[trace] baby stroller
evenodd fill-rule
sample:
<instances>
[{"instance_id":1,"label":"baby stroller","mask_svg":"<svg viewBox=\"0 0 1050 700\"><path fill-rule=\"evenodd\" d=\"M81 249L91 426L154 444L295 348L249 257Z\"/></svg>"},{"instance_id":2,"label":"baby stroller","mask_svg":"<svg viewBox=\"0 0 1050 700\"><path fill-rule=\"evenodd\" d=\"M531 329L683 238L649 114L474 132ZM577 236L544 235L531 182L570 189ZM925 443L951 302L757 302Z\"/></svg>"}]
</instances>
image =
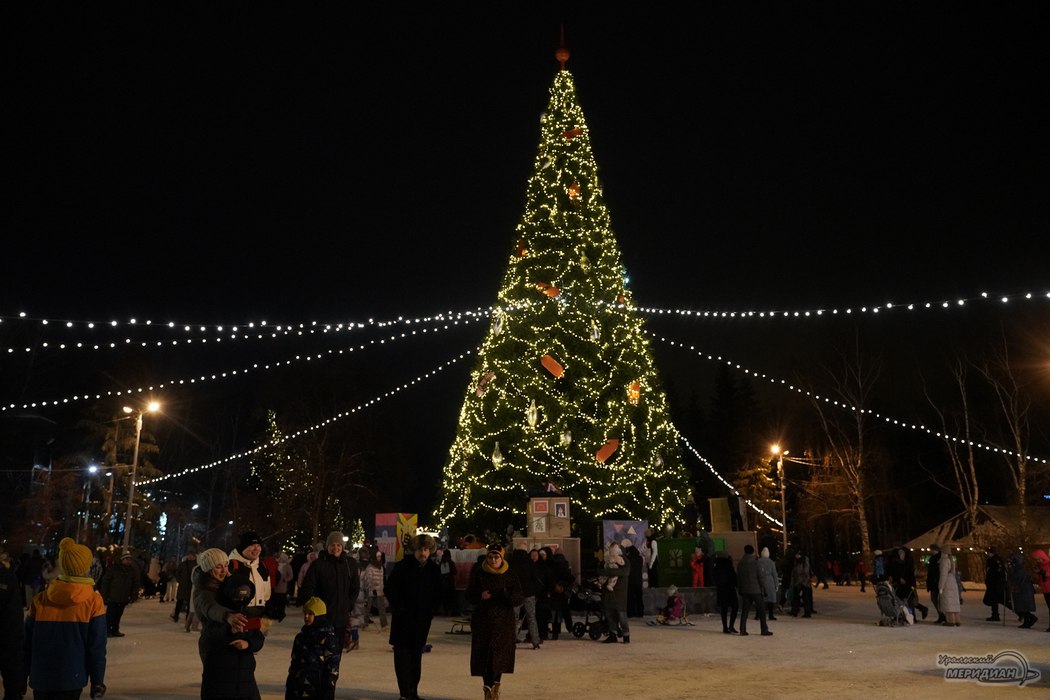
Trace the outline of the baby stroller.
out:
<instances>
[{"instance_id":1,"label":"baby stroller","mask_svg":"<svg viewBox=\"0 0 1050 700\"><path fill-rule=\"evenodd\" d=\"M572 628L573 637L581 638L587 633L592 640L598 640L606 631L606 622L602 600L602 589L600 579L595 578L581 581L580 585L574 590L570 599L570 610L584 612L584 619L575 621Z\"/></svg>"},{"instance_id":2,"label":"baby stroller","mask_svg":"<svg viewBox=\"0 0 1050 700\"><path fill-rule=\"evenodd\" d=\"M876 584L875 589L877 604L882 617L879 622L879 626L895 626L899 624L910 625L914 623L914 615L904 602L896 594L893 588L886 581L881 581Z\"/></svg>"}]
</instances>

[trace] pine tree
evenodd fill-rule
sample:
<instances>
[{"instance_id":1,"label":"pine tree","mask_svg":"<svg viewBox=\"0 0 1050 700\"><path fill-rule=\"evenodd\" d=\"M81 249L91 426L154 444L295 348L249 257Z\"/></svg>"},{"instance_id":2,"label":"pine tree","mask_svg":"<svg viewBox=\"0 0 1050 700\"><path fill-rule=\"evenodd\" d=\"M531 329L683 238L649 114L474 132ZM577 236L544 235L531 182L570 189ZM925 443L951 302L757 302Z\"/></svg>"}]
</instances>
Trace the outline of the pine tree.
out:
<instances>
[{"instance_id":1,"label":"pine tree","mask_svg":"<svg viewBox=\"0 0 1050 700\"><path fill-rule=\"evenodd\" d=\"M653 523L669 521L681 512L689 485L663 389L631 295L599 181L587 126L576 98L574 80L563 64L552 85L549 106L541 118L541 138L532 176L527 183L525 208L498 296L498 306L471 376L444 474L443 494L434 516L442 524L504 525L514 513L524 513L529 491L550 481L572 500L573 517L646 519Z\"/></svg>"}]
</instances>

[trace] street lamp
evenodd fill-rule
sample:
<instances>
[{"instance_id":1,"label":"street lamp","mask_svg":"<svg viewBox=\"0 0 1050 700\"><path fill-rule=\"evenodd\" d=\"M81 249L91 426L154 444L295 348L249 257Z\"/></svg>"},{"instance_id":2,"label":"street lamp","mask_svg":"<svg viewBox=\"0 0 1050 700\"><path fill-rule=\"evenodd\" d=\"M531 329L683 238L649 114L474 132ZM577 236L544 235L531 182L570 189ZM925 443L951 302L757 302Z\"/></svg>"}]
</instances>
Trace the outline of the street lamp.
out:
<instances>
[{"instance_id":1,"label":"street lamp","mask_svg":"<svg viewBox=\"0 0 1050 700\"><path fill-rule=\"evenodd\" d=\"M89 524L90 495L91 487L91 479L85 476L83 488L83 510L81 522L78 526L77 537L77 541L83 543L88 537L90 533ZM88 466L87 471L91 476L97 475L98 467L92 464ZM84 530L81 534L81 526Z\"/></svg>"},{"instance_id":2,"label":"street lamp","mask_svg":"<svg viewBox=\"0 0 1050 700\"><path fill-rule=\"evenodd\" d=\"M123 552L130 552L133 509L133 502L135 491L135 482L138 463L144 411L153 412L158 410L160 406L158 402L150 402L145 410L140 409L136 416L136 433L135 444L131 469L123 543ZM131 407L124 406L123 411L128 414L136 413Z\"/></svg>"},{"instance_id":3,"label":"street lamp","mask_svg":"<svg viewBox=\"0 0 1050 700\"><path fill-rule=\"evenodd\" d=\"M782 541L783 553L786 554L788 546L788 534L786 518L786 504L784 470L784 456L789 452L781 450L779 444L773 444L771 447L772 454L777 457L777 471L780 489L781 520L782 524Z\"/></svg>"}]
</instances>

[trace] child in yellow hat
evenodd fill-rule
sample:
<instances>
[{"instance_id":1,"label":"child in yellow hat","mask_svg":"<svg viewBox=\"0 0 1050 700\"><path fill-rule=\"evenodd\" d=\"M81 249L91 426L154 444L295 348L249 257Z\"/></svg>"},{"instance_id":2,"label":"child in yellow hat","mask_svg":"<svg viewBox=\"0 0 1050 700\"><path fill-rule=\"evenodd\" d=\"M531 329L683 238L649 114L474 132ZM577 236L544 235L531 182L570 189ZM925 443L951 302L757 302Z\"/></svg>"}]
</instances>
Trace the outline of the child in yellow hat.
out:
<instances>
[{"instance_id":1,"label":"child in yellow hat","mask_svg":"<svg viewBox=\"0 0 1050 700\"><path fill-rule=\"evenodd\" d=\"M323 599L313 596L303 606L304 625L293 641L290 666L286 683L286 698L333 698L338 673L341 648L333 624L328 618L326 606Z\"/></svg>"}]
</instances>

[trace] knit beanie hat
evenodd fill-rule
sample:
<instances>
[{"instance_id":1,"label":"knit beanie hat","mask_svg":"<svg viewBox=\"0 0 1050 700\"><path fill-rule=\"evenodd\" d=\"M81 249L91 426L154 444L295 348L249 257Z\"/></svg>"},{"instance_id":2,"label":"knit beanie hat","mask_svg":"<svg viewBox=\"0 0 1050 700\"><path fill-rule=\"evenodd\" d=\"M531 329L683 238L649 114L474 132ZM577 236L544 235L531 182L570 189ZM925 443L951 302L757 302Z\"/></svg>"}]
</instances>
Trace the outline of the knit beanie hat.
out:
<instances>
[{"instance_id":1,"label":"knit beanie hat","mask_svg":"<svg viewBox=\"0 0 1050 700\"><path fill-rule=\"evenodd\" d=\"M246 531L241 536L237 546L237 551L243 554L244 550L250 546L256 544L262 545L262 540L256 532L252 531Z\"/></svg>"},{"instance_id":2,"label":"knit beanie hat","mask_svg":"<svg viewBox=\"0 0 1050 700\"><path fill-rule=\"evenodd\" d=\"M71 538L67 537L60 540L58 559L62 573L68 576L85 576L89 571L93 562L93 556L91 550L87 547L77 543Z\"/></svg>"},{"instance_id":3,"label":"knit beanie hat","mask_svg":"<svg viewBox=\"0 0 1050 700\"><path fill-rule=\"evenodd\" d=\"M335 530L330 532L327 538L325 545L326 547L330 546L334 543L345 544L344 535L341 531Z\"/></svg>"},{"instance_id":4,"label":"knit beanie hat","mask_svg":"<svg viewBox=\"0 0 1050 700\"><path fill-rule=\"evenodd\" d=\"M768 558L770 557L770 553L768 547L763 547L759 555L763 558Z\"/></svg>"},{"instance_id":5,"label":"knit beanie hat","mask_svg":"<svg viewBox=\"0 0 1050 700\"><path fill-rule=\"evenodd\" d=\"M323 600L315 596L309 599L303 606L303 610L316 616L325 615L327 614L327 610L326 605Z\"/></svg>"},{"instance_id":6,"label":"knit beanie hat","mask_svg":"<svg viewBox=\"0 0 1050 700\"><path fill-rule=\"evenodd\" d=\"M206 550L197 557L198 566L201 570L207 572L219 565L226 566L229 560L227 555L223 550L216 548L211 548Z\"/></svg>"}]
</instances>

